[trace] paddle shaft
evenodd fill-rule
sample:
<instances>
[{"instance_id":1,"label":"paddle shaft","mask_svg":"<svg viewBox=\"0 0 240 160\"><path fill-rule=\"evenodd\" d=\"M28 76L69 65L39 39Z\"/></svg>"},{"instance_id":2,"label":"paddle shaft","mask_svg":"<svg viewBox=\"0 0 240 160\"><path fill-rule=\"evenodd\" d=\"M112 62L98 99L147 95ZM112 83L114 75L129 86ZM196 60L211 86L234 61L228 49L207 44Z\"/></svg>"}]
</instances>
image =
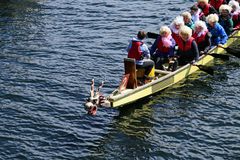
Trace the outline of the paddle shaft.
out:
<instances>
[{"instance_id":1,"label":"paddle shaft","mask_svg":"<svg viewBox=\"0 0 240 160\"><path fill-rule=\"evenodd\" d=\"M160 35L152 32L147 32L147 36L148 38L157 39L157 37Z\"/></svg>"}]
</instances>

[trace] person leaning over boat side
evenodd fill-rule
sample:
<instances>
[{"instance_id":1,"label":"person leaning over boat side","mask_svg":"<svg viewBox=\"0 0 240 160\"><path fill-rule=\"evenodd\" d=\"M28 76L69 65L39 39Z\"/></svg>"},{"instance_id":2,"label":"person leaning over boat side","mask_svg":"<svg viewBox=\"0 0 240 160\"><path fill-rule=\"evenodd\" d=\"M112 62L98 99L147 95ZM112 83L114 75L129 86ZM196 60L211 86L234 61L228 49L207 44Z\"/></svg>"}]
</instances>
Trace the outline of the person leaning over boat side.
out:
<instances>
[{"instance_id":1,"label":"person leaning over boat side","mask_svg":"<svg viewBox=\"0 0 240 160\"><path fill-rule=\"evenodd\" d=\"M240 12L239 3L237 1L233 0L232 0L229 2L229 6L232 7L231 16L232 16L233 24L234 29L236 29L240 28Z\"/></svg>"},{"instance_id":2,"label":"person leaning over boat side","mask_svg":"<svg viewBox=\"0 0 240 160\"><path fill-rule=\"evenodd\" d=\"M220 14L219 17L219 23L224 29L227 35L230 35L232 33L233 27L233 22L231 16L231 12L232 8L228 5L221 5L219 9Z\"/></svg>"},{"instance_id":3,"label":"person leaning over boat side","mask_svg":"<svg viewBox=\"0 0 240 160\"><path fill-rule=\"evenodd\" d=\"M186 11L187 12L184 12L181 14L182 18L183 16L184 24L193 30L194 28L194 22L193 24L191 13Z\"/></svg>"},{"instance_id":4,"label":"person leaning over boat side","mask_svg":"<svg viewBox=\"0 0 240 160\"><path fill-rule=\"evenodd\" d=\"M128 54L128 58L132 58L136 60L136 68L144 68L145 70L145 77L148 77L149 73L150 73L152 68L154 67L154 63L150 58L150 52L146 44L144 44L143 40L146 36L146 33L143 31L139 31L137 35L137 38L132 38L132 40L130 40L127 50Z\"/></svg>"},{"instance_id":5,"label":"person leaning over boat side","mask_svg":"<svg viewBox=\"0 0 240 160\"><path fill-rule=\"evenodd\" d=\"M224 4L227 4L226 0L209 0L209 4L213 6L216 10L217 11L219 11L220 6Z\"/></svg>"},{"instance_id":6,"label":"person leaning over boat side","mask_svg":"<svg viewBox=\"0 0 240 160\"><path fill-rule=\"evenodd\" d=\"M172 33L169 27L167 26L162 26L160 29L158 38L154 41L153 45L151 46L150 53L155 63L155 68L159 69L164 70L163 64L168 62L170 57L173 57L174 55L174 51L176 43L172 36L171 35Z\"/></svg>"},{"instance_id":7,"label":"person leaning over boat side","mask_svg":"<svg viewBox=\"0 0 240 160\"><path fill-rule=\"evenodd\" d=\"M177 16L170 25L169 29L170 28L172 32L172 36L178 46L178 43L181 38L179 36L179 30L183 25L184 27L184 21L182 16Z\"/></svg>"},{"instance_id":8,"label":"person leaning over boat side","mask_svg":"<svg viewBox=\"0 0 240 160\"><path fill-rule=\"evenodd\" d=\"M198 5L197 6L201 9L204 14L205 17L209 15L210 14L212 14L217 13L217 12L214 7L209 4L208 5L208 0L198 0Z\"/></svg>"},{"instance_id":9,"label":"person leaning over boat side","mask_svg":"<svg viewBox=\"0 0 240 160\"><path fill-rule=\"evenodd\" d=\"M225 44L227 41L228 37L224 29L218 22L219 18L217 14L210 14L210 15L206 17L207 23L207 25L208 29L212 36L211 39L211 45L214 46L220 44Z\"/></svg>"},{"instance_id":10,"label":"person leaning over boat side","mask_svg":"<svg viewBox=\"0 0 240 160\"><path fill-rule=\"evenodd\" d=\"M176 54L178 58L178 64L181 66L194 61L197 61L199 57L199 52L196 41L194 39L192 36L192 31L189 27L185 26L182 26L179 31L179 33L181 40L178 47L177 54Z\"/></svg>"},{"instance_id":11,"label":"person leaning over boat side","mask_svg":"<svg viewBox=\"0 0 240 160\"><path fill-rule=\"evenodd\" d=\"M194 34L193 32L193 37L195 40L197 44L199 52L200 52L200 56L201 55L208 52L208 51L211 47L211 34L208 30L205 22L203 21L198 21L195 23Z\"/></svg>"}]
</instances>

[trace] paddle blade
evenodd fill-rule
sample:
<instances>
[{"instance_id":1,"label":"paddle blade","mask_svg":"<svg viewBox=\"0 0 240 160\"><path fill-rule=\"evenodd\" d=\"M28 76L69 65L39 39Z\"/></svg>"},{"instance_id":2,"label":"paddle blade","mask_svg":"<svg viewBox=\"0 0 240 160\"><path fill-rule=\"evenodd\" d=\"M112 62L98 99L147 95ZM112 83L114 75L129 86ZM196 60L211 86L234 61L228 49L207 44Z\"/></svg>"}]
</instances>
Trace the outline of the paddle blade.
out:
<instances>
[{"instance_id":1,"label":"paddle blade","mask_svg":"<svg viewBox=\"0 0 240 160\"><path fill-rule=\"evenodd\" d=\"M214 74L214 69L212 67L201 65L196 65L200 70L205 72L213 76Z\"/></svg>"},{"instance_id":2,"label":"paddle blade","mask_svg":"<svg viewBox=\"0 0 240 160\"><path fill-rule=\"evenodd\" d=\"M232 55L237 57L240 58L240 50L227 47L223 47L223 45L219 44L218 47L223 48L225 50L226 50L227 53L232 54Z\"/></svg>"},{"instance_id":3,"label":"paddle blade","mask_svg":"<svg viewBox=\"0 0 240 160\"><path fill-rule=\"evenodd\" d=\"M240 50L239 50L232 48L227 47L226 50L228 53L233 55L239 58L240 58Z\"/></svg>"},{"instance_id":4,"label":"paddle blade","mask_svg":"<svg viewBox=\"0 0 240 160\"><path fill-rule=\"evenodd\" d=\"M158 39L156 38L160 35L155 33L149 32L147 32L147 37L149 38Z\"/></svg>"},{"instance_id":5,"label":"paddle blade","mask_svg":"<svg viewBox=\"0 0 240 160\"><path fill-rule=\"evenodd\" d=\"M218 58L224 60L229 60L229 58L230 60L229 55L222 54L212 53L210 54L208 55L210 55L214 57L214 58Z\"/></svg>"}]
</instances>

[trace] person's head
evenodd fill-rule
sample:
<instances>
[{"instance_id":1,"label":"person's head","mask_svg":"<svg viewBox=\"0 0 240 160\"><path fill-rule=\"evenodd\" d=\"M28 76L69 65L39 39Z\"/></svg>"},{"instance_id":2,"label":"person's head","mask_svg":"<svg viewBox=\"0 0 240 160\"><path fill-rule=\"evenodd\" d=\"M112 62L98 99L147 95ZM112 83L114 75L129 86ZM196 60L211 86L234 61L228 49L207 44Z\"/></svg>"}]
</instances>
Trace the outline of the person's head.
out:
<instances>
[{"instance_id":1,"label":"person's head","mask_svg":"<svg viewBox=\"0 0 240 160\"><path fill-rule=\"evenodd\" d=\"M204 6L208 4L208 0L198 0L198 5L203 8L204 8Z\"/></svg>"},{"instance_id":2,"label":"person's head","mask_svg":"<svg viewBox=\"0 0 240 160\"><path fill-rule=\"evenodd\" d=\"M195 22L194 31L197 33L199 33L203 31L207 31L208 30L205 22L200 20Z\"/></svg>"},{"instance_id":3,"label":"person's head","mask_svg":"<svg viewBox=\"0 0 240 160\"><path fill-rule=\"evenodd\" d=\"M178 16L173 20L173 24L176 29L180 29L182 25L183 26L184 25L184 21L182 16Z\"/></svg>"},{"instance_id":4,"label":"person's head","mask_svg":"<svg viewBox=\"0 0 240 160\"><path fill-rule=\"evenodd\" d=\"M185 41L187 41L192 35L192 29L186 26L182 26L179 31L179 34L181 38Z\"/></svg>"},{"instance_id":5,"label":"person's head","mask_svg":"<svg viewBox=\"0 0 240 160\"><path fill-rule=\"evenodd\" d=\"M219 18L217 14L211 14L207 16L206 19L207 23L212 27L216 26L215 25L219 20Z\"/></svg>"},{"instance_id":6,"label":"person's head","mask_svg":"<svg viewBox=\"0 0 240 160\"><path fill-rule=\"evenodd\" d=\"M143 31L139 31L137 35L138 39L142 40L146 37L146 33Z\"/></svg>"},{"instance_id":7,"label":"person's head","mask_svg":"<svg viewBox=\"0 0 240 160\"><path fill-rule=\"evenodd\" d=\"M228 5L224 4L225 5L221 5L219 9L219 13L223 16L225 17L229 15L231 12L232 8Z\"/></svg>"},{"instance_id":8,"label":"person's head","mask_svg":"<svg viewBox=\"0 0 240 160\"><path fill-rule=\"evenodd\" d=\"M239 10L239 2L235 1L236 0L232 0L229 2L229 6L232 7L232 12L236 12L235 11Z\"/></svg>"},{"instance_id":9,"label":"person's head","mask_svg":"<svg viewBox=\"0 0 240 160\"><path fill-rule=\"evenodd\" d=\"M168 37L171 33L171 31L169 27L167 26L162 26L160 29L159 34L163 37Z\"/></svg>"},{"instance_id":10,"label":"person's head","mask_svg":"<svg viewBox=\"0 0 240 160\"><path fill-rule=\"evenodd\" d=\"M197 5L193 5L190 9L190 10L191 15L194 15L198 13L199 7L198 9Z\"/></svg>"},{"instance_id":11,"label":"person's head","mask_svg":"<svg viewBox=\"0 0 240 160\"><path fill-rule=\"evenodd\" d=\"M192 22L191 21L192 16L191 16L190 12L186 12L188 11L184 12L180 15L184 18L183 19L185 24Z\"/></svg>"}]
</instances>

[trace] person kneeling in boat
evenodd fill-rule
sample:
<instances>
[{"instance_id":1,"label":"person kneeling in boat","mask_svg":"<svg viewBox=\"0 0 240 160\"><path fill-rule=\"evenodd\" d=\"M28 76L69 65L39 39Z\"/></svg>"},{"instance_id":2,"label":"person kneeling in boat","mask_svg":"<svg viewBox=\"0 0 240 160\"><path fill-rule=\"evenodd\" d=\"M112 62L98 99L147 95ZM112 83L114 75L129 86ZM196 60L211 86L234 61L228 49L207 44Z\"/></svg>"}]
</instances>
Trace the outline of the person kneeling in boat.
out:
<instances>
[{"instance_id":1,"label":"person kneeling in boat","mask_svg":"<svg viewBox=\"0 0 240 160\"><path fill-rule=\"evenodd\" d=\"M170 58L174 56L174 52L175 46L176 45L175 41L171 35L172 33L169 27L165 26L162 26L160 29L159 34L160 34L151 47L150 52L151 55L155 63L155 68L163 70L165 70L164 66L163 65L164 63L168 63Z\"/></svg>"},{"instance_id":2,"label":"person kneeling in boat","mask_svg":"<svg viewBox=\"0 0 240 160\"><path fill-rule=\"evenodd\" d=\"M128 54L128 58L131 58L136 60L136 68L143 68L145 69L145 73L144 74L147 79L148 77L148 76L154 66L154 62L150 59L150 52L146 44L144 44L143 40L146 36L146 33L143 31L139 31L137 35L137 38L132 38L132 41L131 39L127 49Z\"/></svg>"},{"instance_id":3,"label":"person kneeling in boat","mask_svg":"<svg viewBox=\"0 0 240 160\"><path fill-rule=\"evenodd\" d=\"M193 37L195 40L197 44L199 52L200 52L200 56L201 55L208 52L208 51L211 47L211 34L208 30L205 22L198 20L200 21L196 21L194 29Z\"/></svg>"},{"instance_id":4,"label":"person kneeling in boat","mask_svg":"<svg viewBox=\"0 0 240 160\"><path fill-rule=\"evenodd\" d=\"M212 36L211 39L211 45L214 46L218 45L219 44L225 44L227 41L228 37L224 29L218 22L219 18L217 14L210 14L210 15L206 17L206 18L208 25L207 24L208 28L208 29Z\"/></svg>"},{"instance_id":5,"label":"person kneeling in boat","mask_svg":"<svg viewBox=\"0 0 240 160\"><path fill-rule=\"evenodd\" d=\"M178 63L180 66L185 65L188 63L190 63L198 60L199 56L199 52L196 41L194 39L192 36L192 31L189 27L185 26L182 26L179 31L179 33L181 40L179 44L178 45L177 55L178 59Z\"/></svg>"}]
</instances>

